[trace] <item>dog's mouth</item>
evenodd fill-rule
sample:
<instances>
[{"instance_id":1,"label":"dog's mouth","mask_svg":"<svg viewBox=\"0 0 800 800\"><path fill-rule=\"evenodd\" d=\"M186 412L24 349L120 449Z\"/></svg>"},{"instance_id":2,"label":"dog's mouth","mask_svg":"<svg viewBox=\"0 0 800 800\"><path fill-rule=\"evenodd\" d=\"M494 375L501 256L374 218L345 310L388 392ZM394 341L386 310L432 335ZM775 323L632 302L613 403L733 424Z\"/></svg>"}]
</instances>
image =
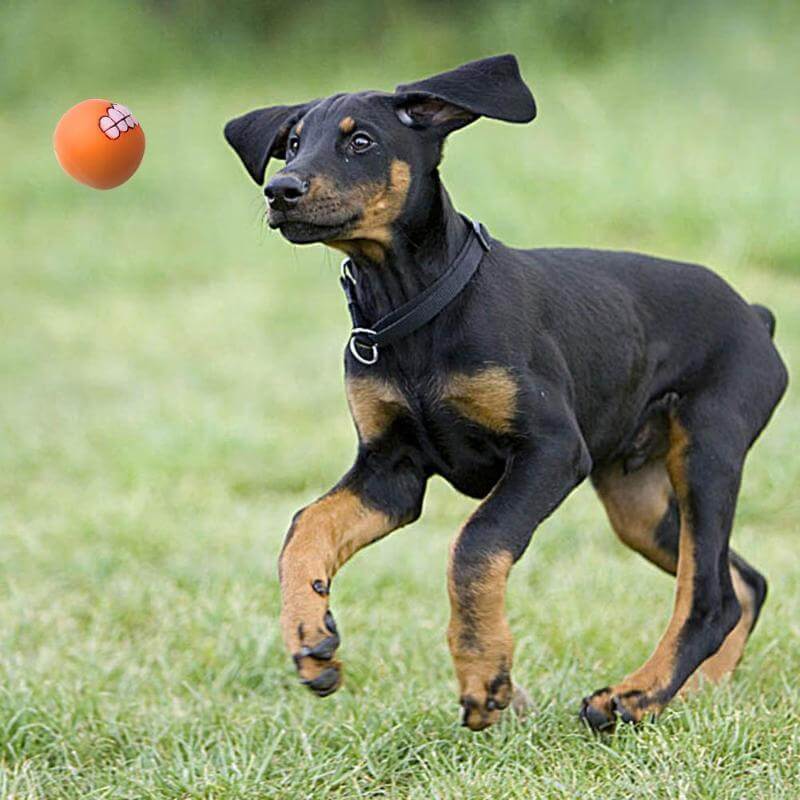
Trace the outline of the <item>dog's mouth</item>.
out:
<instances>
[{"instance_id":1,"label":"dog's mouth","mask_svg":"<svg viewBox=\"0 0 800 800\"><path fill-rule=\"evenodd\" d=\"M343 218L339 220L321 221L305 219L296 215L289 213L271 210L268 217L269 228L279 229L281 234L289 241L295 244L301 244L330 241L342 237L353 225L360 215L354 214Z\"/></svg>"}]
</instances>

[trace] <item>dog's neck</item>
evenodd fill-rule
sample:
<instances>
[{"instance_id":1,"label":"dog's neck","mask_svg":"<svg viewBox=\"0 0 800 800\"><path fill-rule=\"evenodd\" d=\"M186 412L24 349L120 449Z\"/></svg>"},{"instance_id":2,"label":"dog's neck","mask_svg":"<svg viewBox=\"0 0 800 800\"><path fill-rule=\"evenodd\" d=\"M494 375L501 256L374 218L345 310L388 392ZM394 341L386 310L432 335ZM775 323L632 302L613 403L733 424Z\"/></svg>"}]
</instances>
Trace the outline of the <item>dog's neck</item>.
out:
<instances>
[{"instance_id":1,"label":"dog's neck","mask_svg":"<svg viewBox=\"0 0 800 800\"><path fill-rule=\"evenodd\" d=\"M437 174L435 174L433 184L429 189L429 202L413 204L418 210L412 219L407 217L393 226L391 241L379 251L368 247L353 252L350 258L354 265L356 299L367 321L371 323L415 297L442 275L453 262L468 236L468 226L456 211Z\"/></svg>"}]
</instances>

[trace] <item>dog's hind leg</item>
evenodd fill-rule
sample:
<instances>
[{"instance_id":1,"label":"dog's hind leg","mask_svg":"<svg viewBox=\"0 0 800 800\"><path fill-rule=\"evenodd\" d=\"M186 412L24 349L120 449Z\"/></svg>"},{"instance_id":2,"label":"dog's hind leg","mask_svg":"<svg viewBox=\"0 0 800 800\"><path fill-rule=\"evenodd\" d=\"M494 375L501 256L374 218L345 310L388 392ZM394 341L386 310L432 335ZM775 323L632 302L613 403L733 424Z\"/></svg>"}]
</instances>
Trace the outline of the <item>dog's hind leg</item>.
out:
<instances>
[{"instance_id":1,"label":"dog's hind leg","mask_svg":"<svg viewBox=\"0 0 800 800\"><path fill-rule=\"evenodd\" d=\"M625 721L634 722L659 713L702 662L715 653L741 618L741 609L732 585L728 563L728 545L745 450L728 436L710 435L707 430L675 418L671 427L671 442L666 461L667 472L677 500L680 521L675 600L672 617L656 648L644 665L615 685L598 690L584 700L581 715L596 730L606 730L614 727L618 716Z\"/></svg>"},{"instance_id":2,"label":"dog's hind leg","mask_svg":"<svg viewBox=\"0 0 800 800\"><path fill-rule=\"evenodd\" d=\"M700 671L704 677L714 683L718 683L735 669L741 659L747 642L754 629L767 594L767 582L763 575L732 550L730 556L730 568L733 587L742 610L740 619L735 628L730 632L717 652L702 663ZM683 687L688 690L696 689L699 683L696 672Z\"/></svg>"},{"instance_id":3,"label":"dog's hind leg","mask_svg":"<svg viewBox=\"0 0 800 800\"><path fill-rule=\"evenodd\" d=\"M625 721L637 721L660 712L699 666L717 653L746 612L736 595L728 545L745 455L768 420L786 385L786 371L773 353L729 351L724 362L714 365L713 380L693 394L685 396L669 411L668 448L664 461L678 512L677 586L673 615L657 647L647 662L617 685L599 690L583 701L582 716L595 729L612 729L618 716ZM714 668L720 671L737 660L741 647L732 643L730 653L723 653ZM734 575L744 574L744 563L734 561ZM750 372L743 371L742 363L754 365Z\"/></svg>"},{"instance_id":4,"label":"dog's hind leg","mask_svg":"<svg viewBox=\"0 0 800 800\"><path fill-rule=\"evenodd\" d=\"M595 473L592 479L596 490L606 509L612 527L622 542L670 574L676 575L678 560L680 519L678 507L663 457L647 461L638 471L626 473L621 462L617 462ZM732 550L730 556L731 580L742 611L742 617L717 652L703 662L699 671L709 680L717 682L733 670L742 656L747 639L753 630L766 595L767 586L765 578ZM699 683L691 677L684 688L694 688Z\"/></svg>"}]
</instances>

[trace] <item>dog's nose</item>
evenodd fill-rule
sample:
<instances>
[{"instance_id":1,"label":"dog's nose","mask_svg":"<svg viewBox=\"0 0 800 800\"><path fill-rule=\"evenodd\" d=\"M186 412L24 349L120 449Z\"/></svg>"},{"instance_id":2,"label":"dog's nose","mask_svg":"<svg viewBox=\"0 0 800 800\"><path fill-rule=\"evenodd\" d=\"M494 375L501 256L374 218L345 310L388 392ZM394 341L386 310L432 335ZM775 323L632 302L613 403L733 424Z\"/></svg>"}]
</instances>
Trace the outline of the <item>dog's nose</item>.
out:
<instances>
[{"instance_id":1,"label":"dog's nose","mask_svg":"<svg viewBox=\"0 0 800 800\"><path fill-rule=\"evenodd\" d=\"M283 211L293 208L309 190L309 182L301 179L291 174L277 174L270 179L264 190L264 193L270 208Z\"/></svg>"}]
</instances>

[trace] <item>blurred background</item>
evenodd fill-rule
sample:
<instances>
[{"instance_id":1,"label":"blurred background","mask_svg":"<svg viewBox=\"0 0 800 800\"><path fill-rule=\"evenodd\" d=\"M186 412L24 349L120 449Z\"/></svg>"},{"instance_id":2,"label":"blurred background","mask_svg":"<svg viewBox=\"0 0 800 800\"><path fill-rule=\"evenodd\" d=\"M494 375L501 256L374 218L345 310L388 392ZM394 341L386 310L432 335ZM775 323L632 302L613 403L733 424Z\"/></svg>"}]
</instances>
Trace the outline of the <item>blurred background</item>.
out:
<instances>
[{"instance_id":1,"label":"blurred background","mask_svg":"<svg viewBox=\"0 0 800 800\"><path fill-rule=\"evenodd\" d=\"M623 742L628 771L610 768L606 753L574 729L580 695L636 666L652 648L671 605L672 582L617 544L590 489L583 486L541 531L513 577L508 604L518 638L517 675L541 709L536 724L491 734L503 761L455 729L455 691L443 635L447 614L444 574L448 541L474 505L434 480L421 523L360 555L338 578L333 605L344 634L348 689L322 705L300 693L278 641L275 559L291 514L334 483L351 462L355 443L342 388L342 353L350 323L337 284L338 256L319 246L294 248L263 225L263 198L221 136L225 121L254 107L364 88L386 89L491 53L514 52L539 104L539 117L527 127L482 120L451 137L441 172L457 206L507 243L522 246L575 245L639 250L710 265L747 297L774 309L779 347L793 374L800 368L800 7L796 2L584 0L520 2L201 2L7 2L0 7L0 736L0 796L307 796L502 796L528 791L524 782L559 770L563 796L627 797L656 775L668 786L678 765L721 798L730 789L761 797L797 775L800 701L785 691L800 667L797 529L800 520L797 398L791 391L749 462L734 542L771 580L771 600L733 687L674 711L663 763L650 757L657 732ZM52 130L64 110L90 96L128 104L147 133L147 152L138 173L120 189L97 193L63 175L52 153ZM712 765L739 756L756 766L744 773L719 771ZM742 736L719 739L734 716Z\"/></svg>"}]
</instances>

